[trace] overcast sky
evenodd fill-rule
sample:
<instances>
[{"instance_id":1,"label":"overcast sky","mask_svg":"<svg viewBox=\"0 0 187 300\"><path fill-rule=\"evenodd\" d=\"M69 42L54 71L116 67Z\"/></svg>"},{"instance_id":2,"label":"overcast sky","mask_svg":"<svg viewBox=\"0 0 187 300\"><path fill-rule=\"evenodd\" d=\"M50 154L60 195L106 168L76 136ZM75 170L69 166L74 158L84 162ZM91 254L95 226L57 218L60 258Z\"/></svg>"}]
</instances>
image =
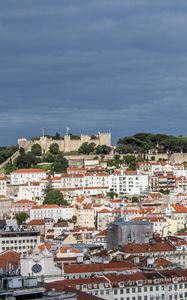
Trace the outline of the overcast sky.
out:
<instances>
[{"instance_id":1,"label":"overcast sky","mask_svg":"<svg viewBox=\"0 0 187 300\"><path fill-rule=\"evenodd\" d=\"M160 132L174 134L186 134L187 98L187 1L156 0L20 0L0 0L0 145L13 144L21 136L28 137L40 135L43 127L48 128L49 134L57 131L63 134L66 126L70 127L73 133L94 133L100 131L111 131L115 141L120 137L138 132Z\"/></svg>"}]
</instances>

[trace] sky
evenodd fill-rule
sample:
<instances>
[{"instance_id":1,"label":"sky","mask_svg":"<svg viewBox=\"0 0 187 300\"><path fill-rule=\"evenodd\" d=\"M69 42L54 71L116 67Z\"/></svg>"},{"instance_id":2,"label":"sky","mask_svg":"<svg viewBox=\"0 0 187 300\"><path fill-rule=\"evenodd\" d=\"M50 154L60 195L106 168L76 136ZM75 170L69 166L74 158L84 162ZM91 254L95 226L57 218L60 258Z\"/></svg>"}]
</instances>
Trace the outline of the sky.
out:
<instances>
[{"instance_id":1,"label":"sky","mask_svg":"<svg viewBox=\"0 0 187 300\"><path fill-rule=\"evenodd\" d=\"M148 0L47 0L0 0L0 145L6 145L15 144L18 138L23 137L28 138L41 135L42 128L47 128L49 134L65 133L65 128L70 127L73 134L86 133L90 134L105 131L111 131L114 143L121 137L139 132L167 133L177 135L186 135L187 93L187 0L158 0L154 1Z\"/></svg>"}]
</instances>

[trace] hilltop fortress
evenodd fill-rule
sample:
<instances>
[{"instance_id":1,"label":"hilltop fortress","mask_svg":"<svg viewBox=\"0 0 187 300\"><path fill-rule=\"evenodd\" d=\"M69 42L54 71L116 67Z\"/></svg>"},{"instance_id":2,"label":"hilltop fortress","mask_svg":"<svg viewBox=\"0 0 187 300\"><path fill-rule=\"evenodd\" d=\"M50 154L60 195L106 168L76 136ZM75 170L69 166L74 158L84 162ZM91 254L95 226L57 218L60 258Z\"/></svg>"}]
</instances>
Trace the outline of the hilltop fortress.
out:
<instances>
[{"instance_id":1,"label":"hilltop fortress","mask_svg":"<svg viewBox=\"0 0 187 300\"><path fill-rule=\"evenodd\" d=\"M26 138L22 138L18 139L18 144L20 148L24 148L26 152L27 151L30 151L33 144L38 144L41 146L43 153L46 153L49 149L50 145L56 142L59 146L60 151L62 151L66 153L69 152L78 151L79 147L85 142L90 143L95 143L97 147L99 145L104 145L111 146L111 133L97 133L99 134L91 135L87 135L81 134L80 136L66 135L62 136L58 138L52 137L42 136L39 138L28 140Z\"/></svg>"}]
</instances>

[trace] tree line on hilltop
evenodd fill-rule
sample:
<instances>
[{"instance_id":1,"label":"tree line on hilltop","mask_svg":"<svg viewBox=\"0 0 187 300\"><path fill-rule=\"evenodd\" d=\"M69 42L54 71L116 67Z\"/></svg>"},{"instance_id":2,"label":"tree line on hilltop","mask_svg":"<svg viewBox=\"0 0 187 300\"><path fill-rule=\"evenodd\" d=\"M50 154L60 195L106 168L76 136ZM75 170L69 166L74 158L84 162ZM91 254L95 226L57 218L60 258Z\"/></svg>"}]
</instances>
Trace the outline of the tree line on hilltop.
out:
<instances>
[{"instance_id":1,"label":"tree line on hilltop","mask_svg":"<svg viewBox=\"0 0 187 300\"><path fill-rule=\"evenodd\" d=\"M148 153L149 150L152 150L158 153L171 153L182 152L186 153L187 151L187 137L185 136L175 136L163 134L141 133L134 134L136 135L124 137L119 139L117 143L116 150L119 154L134 153Z\"/></svg>"},{"instance_id":2,"label":"tree line on hilltop","mask_svg":"<svg viewBox=\"0 0 187 300\"><path fill-rule=\"evenodd\" d=\"M115 155L122 154L147 154L150 150L152 154L159 153L166 153L187 152L187 136L175 136L163 134L142 133L138 133L132 136L126 136L119 139L116 146L115 151ZM21 147L19 156L14 163L10 162L5 168L5 173L9 173L18 168L27 168L35 166L40 163L46 164L41 167L45 168L49 168L51 173L57 173L66 172L68 166L68 162L64 156L64 153L60 151L58 144L54 142L50 145L48 153L43 153L40 145L36 143L32 146L31 151L27 153ZM83 143L75 154L82 154L87 155L91 154L100 155L106 155L111 153L112 147L105 145L98 145L97 147L92 138L93 142L89 143L87 142ZM0 147L0 164L4 162L8 158L16 151L18 150L18 146L11 146L7 147ZM118 166L122 163L119 156L109 161L108 165L112 164ZM131 168L134 163L134 169L137 162L131 161Z\"/></svg>"}]
</instances>

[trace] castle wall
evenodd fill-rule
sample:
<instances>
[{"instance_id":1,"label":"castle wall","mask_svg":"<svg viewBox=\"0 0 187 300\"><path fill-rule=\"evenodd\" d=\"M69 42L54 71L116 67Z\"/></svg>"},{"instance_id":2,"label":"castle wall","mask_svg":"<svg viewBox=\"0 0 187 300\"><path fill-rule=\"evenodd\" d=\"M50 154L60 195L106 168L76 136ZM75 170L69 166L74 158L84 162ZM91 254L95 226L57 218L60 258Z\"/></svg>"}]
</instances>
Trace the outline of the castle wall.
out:
<instances>
[{"instance_id":1,"label":"castle wall","mask_svg":"<svg viewBox=\"0 0 187 300\"><path fill-rule=\"evenodd\" d=\"M60 146L59 147L60 151L67 153L68 152L74 151L78 151L78 150L82 144L86 142L90 143L94 143L97 145L96 146L105 144L109 146L111 146L111 134L109 133L99 133L96 135L96 139L91 139L91 136L87 135L82 135L81 134L80 139L74 139L69 135L65 135L64 138L65 139L57 140L43 136L38 140L34 140L28 141L25 139L19 139L18 142L19 147L23 147L27 152L31 150L33 144L38 144L41 146L43 152L46 153L49 149L51 144L56 143Z\"/></svg>"}]
</instances>

